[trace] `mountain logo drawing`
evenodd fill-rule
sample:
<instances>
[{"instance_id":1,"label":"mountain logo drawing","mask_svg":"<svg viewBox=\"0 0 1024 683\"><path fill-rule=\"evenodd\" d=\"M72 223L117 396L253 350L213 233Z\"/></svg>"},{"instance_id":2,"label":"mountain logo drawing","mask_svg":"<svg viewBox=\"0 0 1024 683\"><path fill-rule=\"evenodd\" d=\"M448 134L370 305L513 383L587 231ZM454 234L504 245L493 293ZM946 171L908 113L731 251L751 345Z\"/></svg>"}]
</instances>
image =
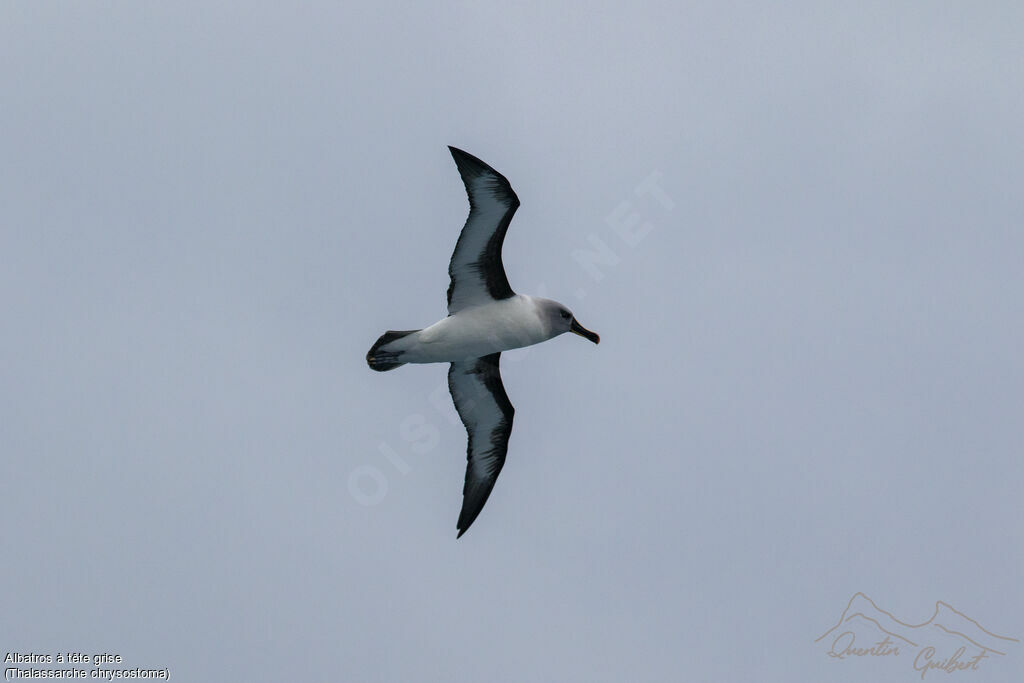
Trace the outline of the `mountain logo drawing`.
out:
<instances>
[{"instance_id":1,"label":"mountain logo drawing","mask_svg":"<svg viewBox=\"0 0 1024 683\"><path fill-rule=\"evenodd\" d=\"M817 638L814 642L821 644L830 658L842 660L870 657L908 661L923 680L928 672L965 673L981 670L988 659L1004 657L1020 643L1018 639L994 633L946 602L937 601L932 616L921 624L906 623L880 607L864 593L857 592L851 598L836 624Z\"/></svg>"}]
</instances>

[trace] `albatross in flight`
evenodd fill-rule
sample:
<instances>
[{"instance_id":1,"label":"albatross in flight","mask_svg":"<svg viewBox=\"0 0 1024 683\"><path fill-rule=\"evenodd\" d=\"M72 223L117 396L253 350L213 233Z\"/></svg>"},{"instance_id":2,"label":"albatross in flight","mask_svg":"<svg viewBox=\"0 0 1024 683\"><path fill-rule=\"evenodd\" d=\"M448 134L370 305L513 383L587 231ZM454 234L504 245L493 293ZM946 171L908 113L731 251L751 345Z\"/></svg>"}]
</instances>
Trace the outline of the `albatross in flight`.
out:
<instances>
[{"instance_id":1,"label":"albatross in flight","mask_svg":"<svg viewBox=\"0 0 1024 683\"><path fill-rule=\"evenodd\" d=\"M515 293L509 285L500 255L506 231L520 202L506 178L481 160L457 148L449 147L467 192L471 209L449 262L448 317L422 330L386 331L373 345L366 356L370 369L387 372L407 363L450 363L448 385L456 409L468 433L467 466L461 511L457 525L459 538L472 525L488 498L506 458L514 411L502 383L499 367L500 352L539 343L570 331L596 344L600 337L582 326L565 306L555 301Z\"/></svg>"}]
</instances>

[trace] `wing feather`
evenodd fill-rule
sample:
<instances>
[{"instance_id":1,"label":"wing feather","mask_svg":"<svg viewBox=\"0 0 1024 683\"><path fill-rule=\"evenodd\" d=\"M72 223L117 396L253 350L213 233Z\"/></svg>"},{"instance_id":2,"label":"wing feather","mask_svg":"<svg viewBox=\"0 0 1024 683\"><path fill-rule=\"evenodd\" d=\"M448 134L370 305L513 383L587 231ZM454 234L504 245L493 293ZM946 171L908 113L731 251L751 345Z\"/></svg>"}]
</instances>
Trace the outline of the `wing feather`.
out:
<instances>
[{"instance_id":1,"label":"wing feather","mask_svg":"<svg viewBox=\"0 0 1024 683\"><path fill-rule=\"evenodd\" d=\"M465 308L515 296L506 275L501 258L502 245L508 227L520 201L506 178L478 158L454 147L449 148L465 185L470 205L470 212L456 245L449 264L450 285L447 294L449 315Z\"/></svg>"},{"instance_id":2,"label":"wing feather","mask_svg":"<svg viewBox=\"0 0 1024 683\"><path fill-rule=\"evenodd\" d=\"M457 525L459 538L471 526L487 501L505 461L513 421L514 409L507 396L500 375L500 352L479 358L451 363L448 377L449 388L457 411L468 433L467 467L463 495L463 504Z\"/></svg>"}]
</instances>

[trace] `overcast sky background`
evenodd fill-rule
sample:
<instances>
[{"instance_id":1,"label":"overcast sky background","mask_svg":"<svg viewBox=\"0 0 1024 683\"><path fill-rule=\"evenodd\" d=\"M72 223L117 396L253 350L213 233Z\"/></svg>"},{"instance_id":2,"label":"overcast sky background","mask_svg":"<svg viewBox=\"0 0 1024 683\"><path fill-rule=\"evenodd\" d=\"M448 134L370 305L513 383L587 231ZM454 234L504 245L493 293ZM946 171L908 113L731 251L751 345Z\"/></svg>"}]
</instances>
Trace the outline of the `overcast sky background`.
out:
<instances>
[{"instance_id":1,"label":"overcast sky background","mask_svg":"<svg viewBox=\"0 0 1024 683\"><path fill-rule=\"evenodd\" d=\"M131 666L168 667L176 681L278 680L343 681L920 681L909 660L832 660L816 642L859 590L905 622L924 622L943 599L994 633L1024 639L1024 359L1024 5L1018 2L681 3L301 3L5 3L0 11L0 445L3 467L0 651L120 653ZM469 207L447 144L479 156L508 177L523 202L505 240L505 267L514 290L559 299L603 339L599 347L571 335L503 358L504 385L517 411L507 464L483 513L463 539L454 540L465 466L465 430L453 422L441 364L372 373L363 356L382 330L424 327L445 315L446 265ZM956 680L1019 681L1021 644ZM607 248L596 266L578 252ZM636 192L650 178L665 195Z\"/></svg>"}]
</instances>

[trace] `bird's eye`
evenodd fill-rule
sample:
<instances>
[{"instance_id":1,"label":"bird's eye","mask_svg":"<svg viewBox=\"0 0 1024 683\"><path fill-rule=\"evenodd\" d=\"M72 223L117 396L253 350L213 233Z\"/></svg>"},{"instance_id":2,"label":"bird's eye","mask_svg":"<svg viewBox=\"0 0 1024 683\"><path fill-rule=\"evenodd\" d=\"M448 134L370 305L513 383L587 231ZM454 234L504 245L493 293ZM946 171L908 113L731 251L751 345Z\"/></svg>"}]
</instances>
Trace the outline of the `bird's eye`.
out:
<instances>
[{"instance_id":1,"label":"bird's eye","mask_svg":"<svg viewBox=\"0 0 1024 683\"><path fill-rule=\"evenodd\" d=\"M571 314L567 311L562 310L561 315L562 317L567 320L571 318Z\"/></svg>"}]
</instances>

